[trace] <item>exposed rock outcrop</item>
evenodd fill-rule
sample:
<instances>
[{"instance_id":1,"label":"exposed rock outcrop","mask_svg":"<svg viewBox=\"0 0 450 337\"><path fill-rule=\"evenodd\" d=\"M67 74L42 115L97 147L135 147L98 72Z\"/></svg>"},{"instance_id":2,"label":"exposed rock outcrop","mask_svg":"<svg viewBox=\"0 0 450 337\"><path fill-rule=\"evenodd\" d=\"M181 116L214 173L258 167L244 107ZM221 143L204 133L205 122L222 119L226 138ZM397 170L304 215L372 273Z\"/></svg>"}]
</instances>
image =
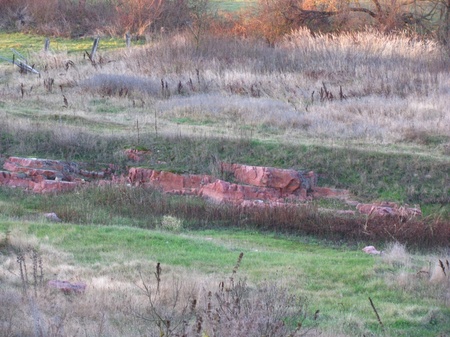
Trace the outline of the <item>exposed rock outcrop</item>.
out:
<instances>
[{"instance_id":1,"label":"exposed rock outcrop","mask_svg":"<svg viewBox=\"0 0 450 337\"><path fill-rule=\"evenodd\" d=\"M379 203L363 204L358 204L356 207L359 212L363 214L371 215L376 216L396 216L408 218L407 217L421 216L422 214L421 210L417 207L408 207L407 205L401 206L396 203L390 202L377 202Z\"/></svg>"},{"instance_id":2,"label":"exposed rock outcrop","mask_svg":"<svg viewBox=\"0 0 450 337\"><path fill-rule=\"evenodd\" d=\"M368 254L375 255L381 255L382 253L382 251L378 251L374 246L367 246L363 248L362 251Z\"/></svg>"},{"instance_id":3,"label":"exposed rock outcrop","mask_svg":"<svg viewBox=\"0 0 450 337\"><path fill-rule=\"evenodd\" d=\"M225 202L239 205L248 200L260 201L261 202L283 202L283 193L277 189L268 187L262 187L238 184L235 184L221 180L217 180L212 183L205 185L201 190L201 196L217 202Z\"/></svg>"},{"instance_id":4,"label":"exposed rock outcrop","mask_svg":"<svg viewBox=\"0 0 450 337\"><path fill-rule=\"evenodd\" d=\"M114 175L114 170L112 165L100 171L89 171L86 164L43 159L14 157L9 157L3 165L4 171L0 171L0 185L22 188L38 193L62 192L71 191L81 184L94 181L101 185L127 183L131 186L151 187L159 189L165 193L199 196L218 203L226 203L242 207L289 207L317 198L343 198L347 200L349 195L348 191L317 186L317 175L312 171L305 172L288 169L225 163L219 164L223 175L230 174L233 182L225 181L209 175L177 174L172 172L135 167L130 168L126 177ZM389 202L366 204L359 204L348 201L349 205L355 206L359 213L371 216L383 216L387 215L405 217L420 216L422 213L418 207L412 208ZM335 211L336 214L346 214L353 215L355 211L348 210L344 211ZM130 156L139 154L131 151Z\"/></svg>"},{"instance_id":5,"label":"exposed rock outcrop","mask_svg":"<svg viewBox=\"0 0 450 337\"><path fill-rule=\"evenodd\" d=\"M199 195L202 187L206 184L213 182L215 178L211 176L207 175L176 174L168 171L161 171L144 168L136 168L134 167L129 169L128 176L129 183L135 186L152 187L161 189L163 192L176 194Z\"/></svg>"},{"instance_id":6,"label":"exposed rock outcrop","mask_svg":"<svg viewBox=\"0 0 450 337\"><path fill-rule=\"evenodd\" d=\"M85 169L83 163L66 162L54 160L31 158L13 157L9 157L2 167L6 170L0 172L0 185L23 188L38 193L64 192L74 190L78 185L86 182L86 180L93 180L104 179L110 176L112 172L111 168L107 168L101 171L90 171Z\"/></svg>"},{"instance_id":7,"label":"exposed rock outcrop","mask_svg":"<svg viewBox=\"0 0 450 337\"><path fill-rule=\"evenodd\" d=\"M43 216L50 221L57 222L61 222L61 220L57 215L56 213L52 212L48 213L44 213Z\"/></svg>"},{"instance_id":8,"label":"exposed rock outcrop","mask_svg":"<svg viewBox=\"0 0 450 337\"><path fill-rule=\"evenodd\" d=\"M243 184L261 187L267 187L277 189L279 189L281 195L300 194L310 191L315 187L316 176L312 171L305 174L295 170L289 169L282 169L270 167L252 166L237 164L221 163L221 169L225 172L229 172L233 174L236 181Z\"/></svg>"},{"instance_id":9,"label":"exposed rock outcrop","mask_svg":"<svg viewBox=\"0 0 450 337\"><path fill-rule=\"evenodd\" d=\"M224 202L247 207L262 204L274 206L293 204L310 200L316 194L322 197L336 197L348 195L348 191L328 189L316 187L317 175L312 171L304 173L294 170L236 164L221 163L221 171L232 174L236 183L226 181L207 175L198 175L180 174L143 168L130 168L128 176L129 183L134 186L154 187L159 188L164 192L168 193L198 195L218 203Z\"/></svg>"}]
</instances>

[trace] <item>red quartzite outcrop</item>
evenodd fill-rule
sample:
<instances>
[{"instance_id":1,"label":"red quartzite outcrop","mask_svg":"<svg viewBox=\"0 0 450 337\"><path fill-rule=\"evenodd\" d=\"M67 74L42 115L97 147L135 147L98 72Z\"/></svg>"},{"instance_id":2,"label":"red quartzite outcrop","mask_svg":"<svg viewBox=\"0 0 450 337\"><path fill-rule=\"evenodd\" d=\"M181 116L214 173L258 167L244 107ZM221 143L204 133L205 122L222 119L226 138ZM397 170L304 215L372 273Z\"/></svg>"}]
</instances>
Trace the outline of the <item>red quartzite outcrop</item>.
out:
<instances>
[{"instance_id":1,"label":"red quartzite outcrop","mask_svg":"<svg viewBox=\"0 0 450 337\"><path fill-rule=\"evenodd\" d=\"M247 200L257 200L263 202L282 202L282 193L278 190L274 188L252 186L248 185L235 184L221 180L217 180L212 183L205 185L201 190L201 196L213 201L229 203L240 205Z\"/></svg>"},{"instance_id":2,"label":"red quartzite outcrop","mask_svg":"<svg viewBox=\"0 0 450 337\"><path fill-rule=\"evenodd\" d=\"M77 182L66 181L54 180L45 179L45 176L33 175L29 176L25 173L10 172L0 171L0 185L11 187L17 187L26 189L38 193L58 192L71 191L77 186Z\"/></svg>"},{"instance_id":3,"label":"red quartzite outcrop","mask_svg":"<svg viewBox=\"0 0 450 337\"><path fill-rule=\"evenodd\" d=\"M182 175L166 171L161 171L144 168L133 168L135 167L129 169L128 178L129 182L134 186L153 187L161 189L163 192L175 194L198 195L202 186L216 180L212 176L204 175L192 175L186 174Z\"/></svg>"},{"instance_id":4,"label":"red quartzite outcrop","mask_svg":"<svg viewBox=\"0 0 450 337\"><path fill-rule=\"evenodd\" d=\"M128 180L133 186L156 187L167 193L188 194L201 196L216 202L224 202L242 206L250 206L266 204L273 205L286 205L309 200L316 190L323 197L331 196L335 197L347 195L347 191L316 188L316 175L312 172L303 173L294 170L236 164L221 163L221 170L232 174L236 183L227 182L208 175L180 175L168 172L141 168L133 168L129 170Z\"/></svg>"},{"instance_id":5,"label":"red quartzite outcrop","mask_svg":"<svg viewBox=\"0 0 450 337\"><path fill-rule=\"evenodd\" d=\"M63 192L74 190L78 185L95 180L99 184L117 184L126 181L131 186L136 186L156 188L165 193L199 196L218 203L228 203L240 207L291 206L316 198L348 198L348 191L317 186L317 176L313 171L305 172L288 169L225 163L220 163L220 170L232 176L234 182L230 182L208 175L178 174L166 171L135 167L129 168L127 177L118 177L113 174L114 170L112 165L100 171L88 171L83 163L72 163L54 160L30 158L10 157L5 162L3 167L6 171L0 171L0 185L22 188L38 193ZM391 203L386 203L358 204L356 208L361 213L370 216L381 216L392 215L405 217L422 215L418 207L412 208ZM336 210L335 214L343 214ZM354 211L347 211L349 215Z\"/></svg>"},{"instance_id":6,"label":"red quartzite outcrop","mask_svg":"<svg viewBox=\"0 0 450 337\"><path fill-rule=\"evenodd\" d=\"M306 192L308 188L314 188L315 175L311 172L304 176L298 171L290 169L283 169L268 167L242 165L240 164L234 164L222 163L221 167L222 171L232 173L237 182L244 184L261 187L266 187L278 189L282 195L288 195L302 192L302 191Z\"/></svg>"},{"instance_id":7,"label":"red quartzite outcrop","mask_svg":"<svg viewBox=\"0 0 450 337\"><path fill-rule=\"evenodd\" d=\"M108 168L102 171L89 171L82 168L83 165L79 163L70 163L61 161L44 159L13 157L9 157L2 167L6 170L0 172L0 185L11 187L17 187L27 189L37 193L64 192L73 190L80 184L84 183L85 180L102 179L111 175L111 170Z\"/></svg>"}]
</instances>

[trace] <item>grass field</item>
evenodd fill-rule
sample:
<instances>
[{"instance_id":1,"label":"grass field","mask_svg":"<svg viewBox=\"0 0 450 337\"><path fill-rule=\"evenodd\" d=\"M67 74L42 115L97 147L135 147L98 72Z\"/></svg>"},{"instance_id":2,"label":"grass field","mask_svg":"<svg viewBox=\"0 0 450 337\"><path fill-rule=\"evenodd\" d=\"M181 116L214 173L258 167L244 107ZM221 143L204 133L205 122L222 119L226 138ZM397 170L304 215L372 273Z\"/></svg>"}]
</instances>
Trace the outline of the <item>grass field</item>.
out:
<instances>
[{"instance_id":1,"label":"grass field","mask_svg":"<svg viewBox=\"0 0 450 337\"><path fill-rule=\"evenodd\" d=\"M449 60L434 43L415 41L405 36L385 36L370 32L316 37L299 30L273 48L257 42L221 39L205 36L199 48L188 34L179 34L125 50L120 39L101 40L95 65L82 55L90 50L92 41L52 40L50 53L42 52L44 37L0 33L0 56L10 57L10 47L25 55L41 75L21 74L10 64L0 61L0 164L10 155L84 161L97 168L113 162L122 173L131 164L123 154L123 148L145 148L151 151L149 159L139 165L181 173L204 173L218 175L217 161L317 171L320 186L350 189L352 199L361 202L387 200L421 207L425 216L414 222L391 222L394 227L434 229L433 224L449 224L450 127ZM331 228L365 225L369 219L332 217L318 211L350 208L343 200L316 200L295 218L273 212L259 225L251 213L240 213L209 204L202 200L163 196L155 192L123 188L111 189L86 188L70 194L41 196L13 190L0 189L0 301L1 328L11 335L77 335L138 336L182 335L182 326L193 336L231 335L263 336L261 321L270 322L266 335L279 336L293 334L299 321L303 324L296 335L327 336L450 336L449 313L450 280L443 272L449 257L444 245L419 249L421 236L402 246L389 235L375 244L386 253L376 257L364 254L360 248L373 243L372 236L327 236ZM57 279L87 282L86 295L62 295L34 283L38 266L33 251L43 258L44 280ZM156 293L155 263L162 263L161 293ZM55 211L64 222L50 224L41 214ZM28 281L20 270L19 256L26 256ZM307 224L319 229L306 236L298 229ZM448 232L432 233L444 243ZM219 282L224 281L229 292L220 291ZM235 266L240 252L245 253L239 266ZM210 307L221 315L212 317Z\"/></svg>"},{"instance_id":2,"label":"grass field","mask_svg":"<svg viewBox=\"0 0 450 337\"><path fill-rule=\"evenodd\" d=\"M294 293L303 299L305 307L304 330L312 329L314 333L332 331L337 334L354 336L363 334L413 336L435 336L449 331L450 326L446 318L450 312L444 297L448 295L448 286L423 280L416 276L417 271L437 261L437 257L405 254L396 257L394 248L383 257L375 257L364 254L356 247L333 247L313 240L263 233L235 230L182 231L178 233L144 230L113 226L102 227L65 224L31 223L16 223L8 221L1 224L2 231L11 230L10 241L15 242L29 236L37 238L44 261L46 274L55 278L89 280L87 295L70 300L81 306L90 304L94 312L101 304L101 293L107 290L112 298L123 296L120 292L124 287L113 289L115 284L121 284L137 290L139 268L145 272L150 282L152 278L152 268L160 261L163 271L163 282L170 282L172 277L189 279L190 286L214 287L222 279L226 280L231 273L239 252L245 253L237 277L247 279L252 286L265 282L274 282L277 286L295 289ZM373 299L384 326L380 326L370 305L369 297ZM7 254L2 260L3 268L16 270ZM16 282L14 275L2 273L3 281ZM67 327L74 323L67 316L66 321ZM43 301L41 310L45 311L48 304ZM314 313L320 309L320 315L314 320ZM125 302L122 314L127 319ZM113 322L110 331L116 331ZM104 314L111 315L108 307ZM85 321L87 327L93 322ZM32 241L25 240L25 245Z\"/></svg>"}]
</instances>

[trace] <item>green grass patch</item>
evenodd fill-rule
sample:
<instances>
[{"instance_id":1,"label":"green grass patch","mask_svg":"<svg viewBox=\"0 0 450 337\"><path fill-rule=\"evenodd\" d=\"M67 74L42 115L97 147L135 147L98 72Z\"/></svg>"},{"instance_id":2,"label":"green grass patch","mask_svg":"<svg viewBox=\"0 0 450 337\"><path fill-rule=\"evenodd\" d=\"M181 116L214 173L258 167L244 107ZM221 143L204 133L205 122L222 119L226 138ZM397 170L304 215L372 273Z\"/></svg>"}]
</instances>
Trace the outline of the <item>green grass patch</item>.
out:
<instances>
[{"instance_id":1,"label":"green grass patch","mask_svg":"<svg viewBox=\"0 0 450 337\"><path fill-rule=\"evenodd\" d=\"M220 11L233 12L245 9L247 9L256 4L256 0L233 0L229 1L217 0L213 0L212 2L211 0L211 5L215 8Z\"/></svg>"},{"instance_id":2,"label":"green grass patch","mask_svg":"<svg viewBox=\"0 0 450 337\"><path fill-rule=\"evenodd\" d=\"M13 53L10 48L12 48L17 51L32 62L35 53L43 51L46 38L47 37L35 34L13 33L9 33L0 31L0 41L2 42L0 46L0 56L12 59ZM85 38L73 39L57 37L57 38L50 37L50 45L49 52L59 53L66 52L69 54L91 52L94 38ZM124 39L115 37L101 37L98 48L98 52L113 50L126 47ZM141 45L145 42L141 40L133 43Z\"/></svg>"},{"instance_id":3,"label":"green grass patch","mask_svg":"<svg viewBox=\"0 0 450 337\"><path fill-rule=\"evenodd\" d=\"M0 48L0 55L9 59L12 59L14 53L10 50L13 49L17 51L27 58L30 58L31 53L37 52L44 49L45 37L37 35L32 34L14 33L8 33L0 31L0 41L2 42Z\"/></svg>"},{"instance_id":4,"label":"green grass patch","mask_svg":"<svg viewBox=\"0 0 450 337\"><path fill-rule=\"evenodd\" d=\"M103 113L114 114L124 112L124 108L112 105L113 104L103 104L105 105L96 106L95 108L95 112L99 113Z\"/></svg>"},{"instance_id":5,"label":"green grass patch","mask_svg":"<svg viewBox=\"0 0 450 337\"><path fill-rule=\"evenodd\" d=\"M102 114L115 114L123 112L125 112L127 109L123 104L122 102L115 102L107 98L94 98L89 101L89 108L90 112Z\"/></svg>"},{"instance_id":6,"label":"green grass patch","mask_svg":"<svg viewBox=\"0 0 450 337\"><path fill-rule=\"evenodd\" d=\"M439 298L431 298L424 294L407 291L385 283L385 273L378 267L384 264L380 258L366 255L357 248L337 248L306 242L300 238L248 231L211 230L203 231L189 231L182 234L113 226L84 226L68 224L30 223L19 223L0 221L0 232L21 230L58 249L71 254L76 265L93 268L98 265L124 264L136 260L154 264L160 262L163 270L173 267L192 270L201 275L217 274L226 276L230 274L239 252L245 253L239 272L240 277L248 277L250 282L259 282L269 279L281 282L294 292L308 298L308 309L313 312L320 310L318 321L306 320L306 326L315 324L324 331L338 330L351 335L358 335L370 333L378 334L382 332L367 297L373 299L384 325L385 335L416 336L434 336L450 329L450 322L444 318L450 314L450 309L440 302ZM397 273L399 269L394 267L389 273ZM353 325L351 317L359 323ZM435 309L430 315L430 307Z\"/></svg>"}]
</instances>

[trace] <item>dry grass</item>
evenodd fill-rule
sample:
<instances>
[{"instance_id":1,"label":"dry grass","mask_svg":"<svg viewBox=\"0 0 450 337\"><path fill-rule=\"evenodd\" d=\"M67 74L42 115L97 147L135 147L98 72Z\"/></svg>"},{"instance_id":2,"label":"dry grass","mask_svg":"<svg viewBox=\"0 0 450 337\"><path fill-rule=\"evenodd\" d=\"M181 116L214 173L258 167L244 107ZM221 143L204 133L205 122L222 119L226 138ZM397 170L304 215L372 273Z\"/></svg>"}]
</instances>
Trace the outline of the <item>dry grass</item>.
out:
<instances>
[{"instance_id":1,"label":"dry grass","mask_svg":"<svg viewBox=\"0 0 450 337\"><path fill-rule=\"evenodd\" d=\"M0 311L2 336L30 335L43 336L78 336L82 335L103 336L200 336L204 334L220 336L232 335L236 336L287 335L296 336L302 325L296 327L293 323L301 323L306 317L304 300L293 295L283 286L268 282L260 285L250 285L237 274L243 254L239 256L237 263L228 276L224 273L207 276L184 269L163 265L155 271L156 261L130 260L124 264L82 266L74 262L72 257L44 244L39 246L35 239L15 230L10 235L9 241L0 260L0 297L2 304ZM45 269L45 282L54 279L75 281L86 280L87 290L81 294L62 292L40 283L34 292L30 256L31 249L38 251ZM24 262L20 266L29 268L21 278L20 274L16 256L24 256Z\"/></svg>"},{"instance_id":2,"label":"dry grass","mask_svg":"<svg viewBox=\"0 0 450 337\"><path fill-rule=\"evenodd\" d=\"M370 32L335 35L312 35L306 30L299 30L288 36L273 49L255 42L212 37L206 37L198 52L188 35L176 35L149 45L115 53L101 54L100 61L95 68L80 56L41 54L32 56L40 70L45 69L40 77L13 75L8 68L3 70L10 80L0 93L0 98L6 105L9 117L20 117L22 108L11 108L10 102L18 100L39 111L42 118L49 115L77 117L86 122L109 123L129 127L139 119L142 130L153 130L156 118L161 132L173 130L175 121L186 119L192 121L178 126L183 132L191 132L191 123L203 124L201 129L216 132L225 127L230 135L238 126L246 125L254 129L255 134L271 132L281 136L296 134L304 138L361 142L375 144L415 143L432 149L437 153L448 155L450 118L446 107L450 105L449 90L448 61L433 41L422 41L403 35L386 35ZM100 95L117 108L107 106L103 109L93 106ZM54 79L52 93L44 87L45 79ZM67 98L69 107L63 108L63 95ZM21 84L25 85L22 99Z\"/></svg>"},{"instance_id":3,"label":"dry grass","mask_svg":"<svg viewBox=\"0 0 450 337\"><path fill-rule=\"evenodd\" d=\"M448 264L450 259L448 252L436 253L432 255L421 255L408 252L405 246L398 243L393 243L383 252L380 263L384 265L380 270L388 271L385 276L387 284L402 291L415 293L422 297L436 299L447 305L450 304L450 268Z\"/></svg>"},{"instance_id":4,"label":"dry grass","mask_svg":"<svg viewBox=\"0 0 450 337\"><path fill-rule=\"evenodd\" d=\"M407 251L405 246L397 242L388 245L382 254L382 262L394 267L404 267L409 268L411 264L411 257Z\"/></svg>"},{"instance_id":5,"label":"dry grass","mask_svg":"<svg viewBox=\"0 0 450 337\"><path fill-rule=\"evenodd\" d=\"M340 297L332 300L332 309L325 310L301 296L292 295L305 292L301 289L308 286L290 278L291 271L277 271L264 277L274 280L255 284L241 277L240 265L247 257L241 254L236 263L225 270L207 274L191 269L161 264L158 272L155 260L139 258L138 252L125 256L110 255L109 263L79 264L71 254L59 251L45 242L45 237L39 241L25 234L27 224L22 224L9 232L7 248L1 244L0 267L0 298L3 304L0 308L0 322L4 336L17 335L60 336L74 335L143 336L199 336L203 334L221 336L271 336L342 336L369 333L368 327L375 319L367 301L364 317L356 316L351 308L361 306L368 289L387 331L373 330L387 336L396 335L395 322L404 320L419 325L423 330L429 323L438 327L446 321L444 308L449 302L449 277L436 276L432 271L436 262L448 260L448 255L422 255L409 252L404 246L397 243L390 245L372 262L362 253L351 252L346 255L350 261L340 261L337 268L350 267L345 273L354 273L350 266L354 263L371 264L362 275L356 274L349 278L350 282L362 282L355 288L362 292L351 296L358 303L349 303L345 293L351 289L338 284ZM85 294L65 294L45 285L51 279L87 282ZM30 256L32 250L36 250L44 263L44 285L38 284L36 293L33 284L33 263ZM25 292L17 261L19 254L24 254L28 272ZM391 291L396 297L404 299L414 296L415 300L399 305L383 294ZM333 272L333 267L322 269L316 265L321 263L315 260L315 272L330 276ZM235 242L224 240L228 250L236 250ZM258 240L253 243L261 253L265 249ZM327 332L321 331L321 325L329 321ZM293 282L300 287L294 291L289 285ZM271 247L269 251L276 254L278 248ZM325 289L320 289L321 296L329 292ZM274 263L280 268L276 260L261 263ZM335 290L329 290L330 296L335 296ZM298 323L307 322L297 330Z\"/></svg>"}]
</instances>

